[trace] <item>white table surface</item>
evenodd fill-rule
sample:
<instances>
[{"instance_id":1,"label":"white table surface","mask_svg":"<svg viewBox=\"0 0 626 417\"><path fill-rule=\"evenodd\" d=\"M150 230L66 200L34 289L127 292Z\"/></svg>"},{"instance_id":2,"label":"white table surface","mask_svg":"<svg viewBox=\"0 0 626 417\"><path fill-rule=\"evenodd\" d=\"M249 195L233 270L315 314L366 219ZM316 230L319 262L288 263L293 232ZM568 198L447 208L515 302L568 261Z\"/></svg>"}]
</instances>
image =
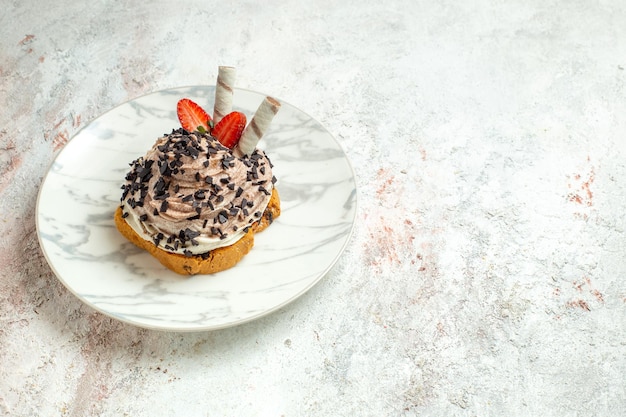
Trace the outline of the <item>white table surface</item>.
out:
<instances>
[{"instance_id":1,"label":"white table surface","mask_svg":"<svg viewBox=\"0 0 626 417\"><path fill-rule=\"evenodd\" d=\"M0 387L0 415L23 416L616 416L626 414L626 2L620 1L420 1L152 1L5 1L0 16ZM203 333L171 333L146 330L116 321L85 306L57 280L40 251L34 223L37 192L49 164L67 141L90 121L118 104L147 93L171 87L214 83L218 64L238 67L238 86L271 93L315 117L336 137L353 164L358 184L358 212L353 237L335 267L306 295L274 314L238 327Z\"/></svg>"}]
</instances>

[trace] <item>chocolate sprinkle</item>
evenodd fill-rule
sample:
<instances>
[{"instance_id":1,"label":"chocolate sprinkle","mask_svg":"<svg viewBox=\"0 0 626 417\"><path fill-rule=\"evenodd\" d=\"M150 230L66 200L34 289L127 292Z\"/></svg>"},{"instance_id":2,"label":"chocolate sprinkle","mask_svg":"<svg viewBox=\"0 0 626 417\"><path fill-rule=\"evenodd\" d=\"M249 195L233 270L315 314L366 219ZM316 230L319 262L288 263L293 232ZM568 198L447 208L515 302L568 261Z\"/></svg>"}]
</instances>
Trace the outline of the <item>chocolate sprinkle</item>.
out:
<instances>
[{"instance_id":1,"label":"chocolate sprinkle","mask_svg":"<svg viewBox=\"0 0 626 417\"><path fill-rule=\"evenodd\" d=\"M168 162L163 161L159 161L159 170L161 175L164 176L170 176L171 174L171 169L167 163Z\"/></svg>"},{"instance_id":2,"label":"chocolate sprinkle","mask_svg":"<svg viewBox=\"0 0 626 417\"><path fill-rule=\"evenodd\" d=\"M188 228L186 228L184 232L185 236L189 239L196 238L196 237L200 236L200 232L192 230Z\"/></svg>"}]
</instances>

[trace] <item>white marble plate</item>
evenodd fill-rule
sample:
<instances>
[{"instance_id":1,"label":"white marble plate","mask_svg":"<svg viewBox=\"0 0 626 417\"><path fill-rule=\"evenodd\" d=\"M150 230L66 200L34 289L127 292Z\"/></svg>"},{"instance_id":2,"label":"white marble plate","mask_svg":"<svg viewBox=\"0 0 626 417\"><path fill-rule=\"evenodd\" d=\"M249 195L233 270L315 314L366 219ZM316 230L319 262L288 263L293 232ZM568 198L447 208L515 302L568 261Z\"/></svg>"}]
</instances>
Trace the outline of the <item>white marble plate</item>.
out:
<instances>
[{"instance_id":1,"label":"white marble plate","mask_svg":"<svg viewBox=\"0 0 626 417\"><path fill-rule=\"evenodd\" d=\"M113 214L119 203L122 182L132 160L144 154L157 137L179 126L175 110L178 99L188 97L212 112L214 86L195 86L165 90L143 96L114 108L85 127L60 152L43 181L37 203L37 229L41 246L49 264L62 283L80 299L93 308L114 318L146 328L177 331L198 331L222 328L243 323L273 312L302 295L322 278L334 264L347 244L354 224L356 205L356 186L352 168L340 146L326 129L305 113L284 102L269 131L258 146L266 150L273 164L282 203L282 215L265 231L255 236L255 248L235 267L217 274L183 277L167 270L148 254L132 245L120 235L114 225ZM234 108L252 116L265 95L247 90L235 89Z\"/></svg>"}]
</instances>

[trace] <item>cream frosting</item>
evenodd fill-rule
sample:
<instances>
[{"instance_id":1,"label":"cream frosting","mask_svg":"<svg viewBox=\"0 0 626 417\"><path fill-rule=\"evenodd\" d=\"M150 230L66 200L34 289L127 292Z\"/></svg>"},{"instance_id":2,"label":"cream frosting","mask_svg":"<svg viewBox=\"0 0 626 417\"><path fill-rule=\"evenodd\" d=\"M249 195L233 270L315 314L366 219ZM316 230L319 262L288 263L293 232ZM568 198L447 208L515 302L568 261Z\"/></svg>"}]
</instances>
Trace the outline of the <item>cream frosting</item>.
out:
<instances>
[{"instance_id":1,"label":"cream frosting","mask_svg":"<svg viewBox=\"0 0 626 417\"><path fill-rule=\"evenodd\" d=\"M272 173L272 165L264 152L258 149L249 156L236 156L208 133L190 132L179 129L158 139L146 155L132 162L124 184L121 205L125 219L132 229L145 239L151 241L164 250L189 256L203 254L217 248L231 245L244 235L252 224L260 219L270 199L275 179Z\"/></svg>"}]
</instances>

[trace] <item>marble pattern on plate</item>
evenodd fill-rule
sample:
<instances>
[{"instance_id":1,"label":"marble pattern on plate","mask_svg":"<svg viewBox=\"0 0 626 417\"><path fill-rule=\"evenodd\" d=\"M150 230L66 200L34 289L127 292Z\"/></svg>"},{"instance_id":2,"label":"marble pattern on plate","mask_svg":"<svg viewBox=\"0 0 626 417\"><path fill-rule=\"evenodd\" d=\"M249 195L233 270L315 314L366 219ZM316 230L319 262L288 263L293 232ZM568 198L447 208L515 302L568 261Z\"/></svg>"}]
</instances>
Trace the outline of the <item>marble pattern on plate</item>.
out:
<instances>
[{"instance_id":1,"label":"marble pattern on plate","mask_svg":"<svg viewBox=\"0 0 626 417\"><path fill-rule=\"evenodd\" d=\"M281 199L282 215L265 231L255 236L255 247L235 268L210 276L182 277L167 270L149 255L130 244L117 232L112 219L121 194L120 187L130 162L145 153L155 139L178 125L175 111L177 99L189 97L211 110L214 87L196 86L161 91L144 96L112 109L84 128L65 147L53 163L42 185L38 201L37 222L41 245L49 263L61 281L78 297L92 307L111 316L143 327L173 330L203 330L225 327L260 317L290 302L308 290L329 270L346 245L352 230L356 208L356 190L353 172L345 155L336 141L317 121L285 102L259 146L266 150L273 164ZM265 95L237 88L233 108L252 116Z\"/></svg>"}]
</instances>

